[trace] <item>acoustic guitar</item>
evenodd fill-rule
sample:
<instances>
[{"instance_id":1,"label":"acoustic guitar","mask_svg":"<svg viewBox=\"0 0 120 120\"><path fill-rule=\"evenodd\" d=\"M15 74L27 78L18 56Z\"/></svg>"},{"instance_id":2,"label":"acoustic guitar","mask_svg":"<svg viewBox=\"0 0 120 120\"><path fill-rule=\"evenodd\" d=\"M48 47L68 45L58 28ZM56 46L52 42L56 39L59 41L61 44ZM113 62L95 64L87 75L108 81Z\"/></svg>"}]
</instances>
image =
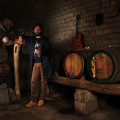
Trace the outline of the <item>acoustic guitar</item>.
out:
<instances>
[{"instance_id":1,"label":"acoustic guitar","mask_svg":"<svg viewBox=\"0 0 120 120\"><path fill-rule=\"evenodd\" d=\"M72 43L72 50L75 50L83 48L82 37L82 36L78 31L78 24L80 16L81 15L77 15L76 18L76 33L74 35Z\"/></svg>"}]
</instances>

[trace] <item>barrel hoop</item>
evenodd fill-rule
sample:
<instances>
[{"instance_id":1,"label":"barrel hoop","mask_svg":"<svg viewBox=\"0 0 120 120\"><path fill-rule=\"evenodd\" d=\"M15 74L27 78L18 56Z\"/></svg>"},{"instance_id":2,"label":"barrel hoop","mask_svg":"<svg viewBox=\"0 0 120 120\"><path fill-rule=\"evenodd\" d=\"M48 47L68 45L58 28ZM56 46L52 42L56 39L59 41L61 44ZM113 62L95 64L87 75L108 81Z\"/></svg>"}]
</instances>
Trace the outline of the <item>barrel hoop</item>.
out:
<instances>
[{"instance_id":1,"label":"barrel hoop","mask_svg":"<svg viewBox=\"0 0 120 120\"><path fill-rule=\"evenodd\" d=\"M94 80L98 80L97 83L104 83L110 80L110 78L111 80L114 75L115 71L115 63L112 56L111 57L110 53L104 50L98 50L96 51L90 55L90 56L87 63L88 72L92 78ZM108 78L104 79L100 79L96 77L93 77L91 66L91 63L93 56L97 55L99 53L103 53L107 55L111 58L113 65L113 72L112 73Z\"/></svg>"}]
</instances>

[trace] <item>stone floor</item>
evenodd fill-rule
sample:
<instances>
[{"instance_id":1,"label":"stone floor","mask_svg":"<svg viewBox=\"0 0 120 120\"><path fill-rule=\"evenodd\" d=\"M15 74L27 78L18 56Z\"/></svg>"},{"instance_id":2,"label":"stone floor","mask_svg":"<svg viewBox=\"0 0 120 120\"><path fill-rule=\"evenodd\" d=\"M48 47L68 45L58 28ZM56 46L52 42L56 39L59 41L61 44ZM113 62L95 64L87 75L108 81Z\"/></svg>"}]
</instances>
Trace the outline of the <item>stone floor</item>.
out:
<instances>
[{"instance_id":1,"label":"stone floor","mask_svg":"<svg viewBox=\"0 0 120 120\"><path fill-rule=\"evenodd\" d=\"M15 104L4 105L0 105L0 120L120 120L120 108L116 106L108 105L103 108L100 108L93 112L86 115L81 113L75 112L74 109L73 103L69 98L65 98L65 97L57 93L55 93L50 95L46 98L46 100L45 105L42 107L37 107L37 106L30 108L26 108L23 106L27 103L28 99L28 95L24 96L20 102Z\"/></svg>"}]
</instances>

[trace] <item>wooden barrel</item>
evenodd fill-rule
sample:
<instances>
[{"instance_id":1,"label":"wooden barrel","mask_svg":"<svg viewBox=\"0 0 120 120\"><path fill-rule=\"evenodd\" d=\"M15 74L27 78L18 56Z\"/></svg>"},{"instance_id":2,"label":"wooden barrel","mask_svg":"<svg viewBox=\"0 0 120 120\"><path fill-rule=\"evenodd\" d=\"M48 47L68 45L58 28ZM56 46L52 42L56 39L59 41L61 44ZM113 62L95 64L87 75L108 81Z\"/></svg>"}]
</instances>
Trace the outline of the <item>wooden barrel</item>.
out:
<instances>
[{"instance_id":1,"label":"wooden barrel","mask_svg":"<svg viewBox=\"0 0 120 120\"><path fill-rule=\"evenodd\" d=\"M114 83L120 81L120 78L116 77L119 75L117 75L119 71L118 72L119 60L114 55L109 53L108 51L103 50L100 50L93 52L90 56L87 62L87 66L88 72L92 78L93 81L99 83Z\"/></svg>"},{"instance_id":2,"label":"wooden barrel","mask_svg":"<svg viewBox=\"0 0 120 120\"><path fill-rule=\"evenodd\" d=\"M82 54L83 53L79 53L79 54L76 52L70 52L65 56L63 66L64 66L64 70L66 74L66 76L68 76L72 78L80 78L83 73L84 69L84 58Z\"/></svg>"},{"instance_id":3,"label":"wooden barrel","mask_svg":"<svg viewBox=\"0 0 120 120\"><path fill-rule=\"evenodd\" d=\"M10 69L9 65L5 62L0 62L0 78L6 78L10 73Z\"/></svg>"}]
</instances>

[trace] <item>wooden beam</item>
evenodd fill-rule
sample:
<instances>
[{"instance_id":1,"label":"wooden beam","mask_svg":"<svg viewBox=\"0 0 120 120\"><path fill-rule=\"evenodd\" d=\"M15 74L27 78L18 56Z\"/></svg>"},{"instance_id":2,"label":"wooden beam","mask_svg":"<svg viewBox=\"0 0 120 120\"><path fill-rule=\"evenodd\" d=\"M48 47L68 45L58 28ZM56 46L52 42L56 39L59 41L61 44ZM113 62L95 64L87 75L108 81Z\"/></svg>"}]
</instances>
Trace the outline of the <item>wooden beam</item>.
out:
<instances>
[{"instance_id":1,"label":"wooden beam","mask_svg":"<svg viewBox=\"0 0 120 120\"><path fill-rule=\"evenodd\" d=\"M49 81L56 83L72 87L80 88L85 89L96 92L105 94L114 95L120 95L120 84L102 84L91 82L93 81L85 80L84 78L78 79L72 79L65 77L54 75L52 79Z\"/></svg>"},{"instance_id":2,"label":"wooden beam","mask_svg":"<svg viewBox=\"0 0 120 120\"><path fill-rule=\"evenodd\" d=\"M20 91L19 78L19 54L21 45L17 44L14 44L14 69L15 83L15 88L16 96L19 101L20 98Z\"/></svg>"}]
</instances>

